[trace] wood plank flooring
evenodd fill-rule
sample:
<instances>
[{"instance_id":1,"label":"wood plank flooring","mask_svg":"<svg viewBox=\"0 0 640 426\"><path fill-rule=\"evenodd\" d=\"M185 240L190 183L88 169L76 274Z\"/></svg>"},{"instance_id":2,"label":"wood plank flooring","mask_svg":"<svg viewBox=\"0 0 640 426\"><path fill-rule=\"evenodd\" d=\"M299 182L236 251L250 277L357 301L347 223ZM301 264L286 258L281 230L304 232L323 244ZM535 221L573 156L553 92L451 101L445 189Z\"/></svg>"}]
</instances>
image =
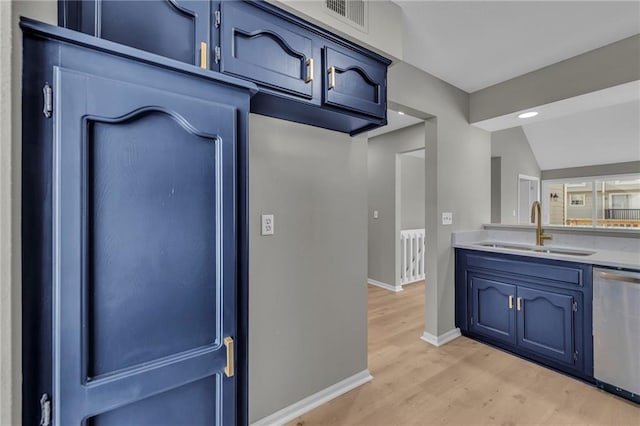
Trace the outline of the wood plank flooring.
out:
<instances>
[{"instance_id":1,"label":"wood plank flooring","mask_svg":"<svg viewBox=\"0 0 640 426\"><path fill-rule=\"evenodd\" d=\"M436 348L419 339L424 329L424 283L408 285L403 292L394 293L372 286L368 289L369 331L369 367L374 380L292 421L288 426L335 425L391 426L396 425L505 425L528 424L563 425L640 425L640 407L586 384L472 340L462 337L440 348Z\"/></svg>"}]
</instances>

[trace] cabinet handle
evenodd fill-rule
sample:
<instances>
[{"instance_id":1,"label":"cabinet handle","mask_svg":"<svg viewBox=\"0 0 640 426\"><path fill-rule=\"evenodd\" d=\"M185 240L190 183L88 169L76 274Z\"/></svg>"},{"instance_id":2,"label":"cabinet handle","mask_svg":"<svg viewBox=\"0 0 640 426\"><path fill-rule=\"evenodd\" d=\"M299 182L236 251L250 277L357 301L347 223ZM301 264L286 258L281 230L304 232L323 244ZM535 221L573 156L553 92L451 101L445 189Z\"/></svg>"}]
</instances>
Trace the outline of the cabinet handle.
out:
<instances>
[{"instance_id":1,"label":"cabinet handle","mask_svg":"<svg viewBox=\"0 0 640 426\"><path fill-rule=\"evenodd\" d=\"M226 348L226 365L224 369L224 372L227 377L233 377L235 373L234 362L234 342L233 338L229 337L224 337L224 344Z\"/></svg>"},{"instance_id":2,"label":"cabinet handle","mask_svg":"<svg viewBox=\"0 0 640 426\"><path fill-rule=\"evenodd\" d=\"M308 58L306 62L307 68L307 75L305 81L307 84L313 81L314 69L314 63L313 58Z\"/></svg>"},{"instance_id":3,"label":"cabinet handle","mask_svg":"<svg viewBox=\"0 0 640 426\"><path fill-rule=\"evenodd\" d=\"M335 86L335 77L336 71L334 66L333 66L328 69L329 77L329 89L333 89Z\"/></svg>"},{"instance_id":4,"label":"cabinet handle","mask_svg":"<svg viewBox=\"0 0 640 426\"><path fill-rule=\"evenodd\" d=\"M203 69L208 69L207 60L207 54L208 46L206 42L201 42L200 46L201 54L200 62L200 67Z\"/></svg>"},{"instance_id":5,"label":"cabinet handle","mask_svg":"<svg viewBox=\"0 0 640 426\"><path fill-rule=\"evenodd\" d=\"M520 311L521 311L522 307L522 297L518 297L517 300L517 310Z\"/></svg>"},{"instance_id":6,"label":"cabinet handle","mask_svg":"<svg viewBox=\"0 0 640 426\"><path fill-rule=\"evenodd\" d=\"M634 276L621 275L613 273L607 272L600 272L598 277L608 280L612 280L629 283L634 284L640 284L640 277Z\"/></svg>"},{"instance_id":7,"label":"cabinet handle","mask_svg":"<svg viewBox=\"0 0 640 426\"><path fill-rule=\"evenodd\" d=\"M514 297L513 295L509 295L508 302L509 309L513 309L513 301Z\"/></svg>"}]
</instances>

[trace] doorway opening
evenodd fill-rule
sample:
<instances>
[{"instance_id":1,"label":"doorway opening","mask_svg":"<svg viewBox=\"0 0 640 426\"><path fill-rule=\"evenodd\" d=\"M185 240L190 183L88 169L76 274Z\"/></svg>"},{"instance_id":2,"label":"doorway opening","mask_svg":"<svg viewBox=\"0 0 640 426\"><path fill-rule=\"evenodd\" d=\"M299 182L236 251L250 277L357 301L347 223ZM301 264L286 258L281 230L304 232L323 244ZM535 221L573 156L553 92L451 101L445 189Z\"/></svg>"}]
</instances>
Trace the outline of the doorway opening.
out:
<instances>
[{"instance_id":1,"label":"doorway opening","mask_svg":"<svg viewBox=\"0 0 640 426\"><path fill-rule=\"evenodd\" d=\"M400 287L425 280L425 251L426 247L425 218L425 148L419 149L397 154L396 165L396 209L399 220L399 236L400 240L399 253L399 271Z\"/></svg>"},{"instance_id":2,"label":"doorway opening","mask_svg":"<svg viewBox=\"0 0 640 426\"><path fill-rule=\"evenodd\" d=\"M530 176L519 174L518 179L518 224L532 224L530 212L531 206L534 201L540 201L540 181L538 177Z\"/></svg>"},{"instance_id":3,"label":"doorway opening","mask_svg":"<svg viewBox=\"0 0 640 426\"><path fill-rule=\"evenodd\" d=\"M425 255L426 238L425 229L425 196L426 192L425 161L426 117L399 109L400 110L388 110L388 126L369 133L368 146L368 197L369 203L368 226L368 283L396 292L402 291L402 286L424 280L426 270Z\"/></svg>"}]
</instances>

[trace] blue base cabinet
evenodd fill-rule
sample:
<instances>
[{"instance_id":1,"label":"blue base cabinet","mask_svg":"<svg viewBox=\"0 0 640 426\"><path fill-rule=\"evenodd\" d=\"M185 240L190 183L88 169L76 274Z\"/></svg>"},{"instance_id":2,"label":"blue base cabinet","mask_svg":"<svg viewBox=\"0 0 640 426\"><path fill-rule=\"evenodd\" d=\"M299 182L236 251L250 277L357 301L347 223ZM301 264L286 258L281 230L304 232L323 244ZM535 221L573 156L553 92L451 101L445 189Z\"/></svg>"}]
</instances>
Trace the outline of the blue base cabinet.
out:
<instances>
[{"instance_id":1,"label":"blue base cabinet","mask_svg":"<svg viewBox=\"0 0 640 426\"><path fill-rule=\"evenodd\" d=\"M23 425L50 424L57 426L146 426L188 424L201 425L247 425L247 265L248 242L247 209L247 125L250 97L258 89L251 83L204 71L179 62L72 31L22 19L24 35L22 189L23 340Z\"/></svg>"},{"instance_id":2,"label":"blue base cabinet","mask_svg":"<svg viewBox=\"0 0 640 426\"><path fill-rule=\"evenodd\" d=\"M391 61L264 1L216 0L189 1L185 0L124 1L118 0L59 0L59 25L211 70L253 82L259 87L259 93L251 100L251 112L355 135L387 124L387 69Z\"/></svg>"},{"instance_id":3,"label":"blue base cabinet","mask_svg":"<svg viewBox=\"0 0 640 426\"><path fill-rule=\"evenodd\" d=\"M470 315L470 330L474 333L509 344L516 344L515 314L513 307L513 299L516 292L516 286L502 282L497 278L470 275L469 280L469 295L471 304Z\"/></svg>"},{"instance_id":4,"label":"blue base cabinet","mask_svg":"<svg viewBox=\"0 0 640 426\"><path fill-rule=\"evenodd\" d=\"M593 345L591 317L592 286L591 265L528 257L462 249L456 249L456 324L466 336L486 342L537 362L589 381L593 381Z\"/></svg>"}]
</instances>

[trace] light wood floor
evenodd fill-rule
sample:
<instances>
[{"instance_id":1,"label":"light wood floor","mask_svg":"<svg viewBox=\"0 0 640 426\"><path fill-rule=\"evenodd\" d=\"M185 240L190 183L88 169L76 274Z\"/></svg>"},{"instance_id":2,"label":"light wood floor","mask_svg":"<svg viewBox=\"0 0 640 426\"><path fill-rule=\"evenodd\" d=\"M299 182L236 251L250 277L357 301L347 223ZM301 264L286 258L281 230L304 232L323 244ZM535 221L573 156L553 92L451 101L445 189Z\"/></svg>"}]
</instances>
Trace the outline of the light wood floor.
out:
<instances>
[{"instance_id":1,"label":"light wood floor","mask_svg":"<svg viewBox=\"0 0 640 426\"><path fill-rule=\"evenodd\" d=\"M369 285L369 367L374 380L294 420L289 426L336 425L359 425L374 426L446 424L451 425L481 424L500 425L531 424L562 425L640 425L640 407L596 388L472 340L462 337L440 348L436 348L419 339L423 332L424 312L424 284L412 284L399 293L394 293Z\"/></svg>"}]
</instances>

